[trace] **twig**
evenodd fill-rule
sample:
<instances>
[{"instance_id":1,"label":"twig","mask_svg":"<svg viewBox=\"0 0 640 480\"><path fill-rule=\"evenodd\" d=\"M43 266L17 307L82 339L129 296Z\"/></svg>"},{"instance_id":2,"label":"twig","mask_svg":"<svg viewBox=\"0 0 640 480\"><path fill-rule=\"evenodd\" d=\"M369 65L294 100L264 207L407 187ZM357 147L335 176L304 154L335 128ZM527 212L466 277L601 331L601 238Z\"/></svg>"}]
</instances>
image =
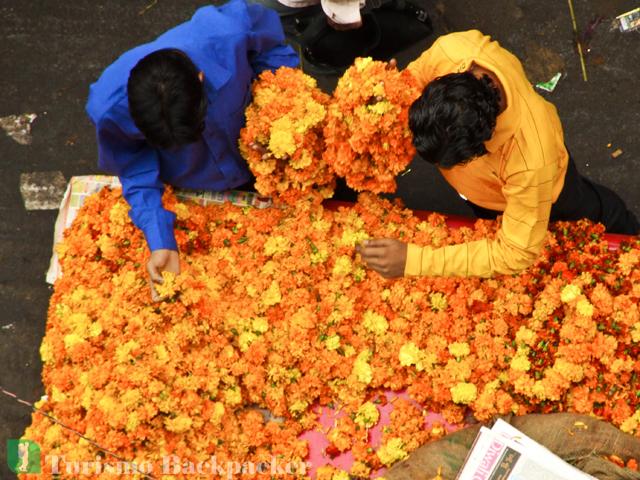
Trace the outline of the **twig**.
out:
<instances>
[{"instance_id":1,"label":"twig","mask_svg":"<svg viewBox=\"0 0 640 480\"><path fill-rule=\"evenodd\" d=\"M575 15L572 0L568 0L573 29L575 40L577 46L580 59L583 77L583 78L586 83L588 79L587 74L585 62L580 39L578 33Z\"/></svg>"},{"instance_id":2,"label":"twig","mask_svg":"<svg viewBox=\"0 0 640 480\"><path fill-rule=\"evenodd\" d=\"M142 15L144 14L150 9L154 7L158 2L158 0L153 0L152 2L147 5L141 10L137 13L140 15Z\"/></svg>"}]
</instances>

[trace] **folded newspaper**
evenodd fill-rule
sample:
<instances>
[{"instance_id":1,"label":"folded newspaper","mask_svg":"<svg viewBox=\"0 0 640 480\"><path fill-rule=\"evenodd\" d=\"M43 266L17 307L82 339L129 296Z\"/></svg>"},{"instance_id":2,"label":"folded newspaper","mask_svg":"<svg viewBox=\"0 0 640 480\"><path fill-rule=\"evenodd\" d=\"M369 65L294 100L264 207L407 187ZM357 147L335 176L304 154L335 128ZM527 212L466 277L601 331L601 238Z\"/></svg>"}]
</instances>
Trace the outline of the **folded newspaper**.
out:
<instances>
[{"instance_id":1,"label":"folded newspaper","mask_svg":"<svg viewBox=\"0 0 640 480\"><path fill-rule=\"evenodd\" d=\"M503 420L498 420L491 429L482 427L456 479L457 480L596 480L596 478L581 471L572 466Z\"/></svg>"},{"instance_id":2,"label":"folded newspaper","mask_svg":"<svg viewBox=\"0 0 640 480\"><path fill-rule=\"evenodd\" d=\"M58 277L62 274L55 249L55 245L62 241L64 230L70 226L88 196L98 192L105 187L118 188L122 187L117 177L101 175L89 175L85 176L76 176L71 178L60 206L55 225L54 236L54 248L46 278L47 283L53 284ZM201 205L220 204L227 202L243 207L250 206L257 208L266 208L272 205L271 199L264 197L252 192L237 191L233 190L221 192L176 189L175 194L180 199L193 201Z\"/></svg>"}]
</instances>

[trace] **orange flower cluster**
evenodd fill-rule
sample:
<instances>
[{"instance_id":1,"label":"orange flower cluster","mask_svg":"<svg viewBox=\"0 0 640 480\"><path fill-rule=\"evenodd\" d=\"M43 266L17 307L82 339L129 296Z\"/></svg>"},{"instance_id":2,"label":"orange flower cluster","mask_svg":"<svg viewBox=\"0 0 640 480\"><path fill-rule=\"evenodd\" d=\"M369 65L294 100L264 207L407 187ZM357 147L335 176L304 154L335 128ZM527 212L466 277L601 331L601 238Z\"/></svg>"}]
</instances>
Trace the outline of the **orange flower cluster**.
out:
<instances>
[{"instance_id":1,"label":"orange flower cluster","mask_svg":"<svg viewBox=\"0 0 640 480\"><path fill-rule=\"evenodd\" d=\"M415 81L407 70L400 72L395 68L391 68L384 62L374 61L370 58L357 58L353 66L348 69L339 81L330 103L324 134L327 148L323 156L338 175L345 178L348 186L358 191L370 191L376 193L396 191L395 177L407 167L415 153L408 124L408 109L420 93Z\"/></svg>"},{"instance_id":2,"label":"orange flower cluster","mask_svg":"<svg viewBox=\"0 0 640 480\"><path fill-rule=\"evenodd\" d=\"M320 200L332 196L335 184L333 172L322 158L324 147L322 133L329 97L318 88L315 80L298 69L282 67L275 72L264 71L252 87L253 101L246 109L246 127L241 130L239 143L240 151L256 178L255 189L263 195L274 196L290 204L302 197L312 196Z\"/></svg>"},{"instance_id":3,"label":"orange flower cluster","mask_svg":"<svg viewBox=\"0 0 640 480\"><path fill-rule=\"evenodd\" d=\"M423 222L398 205L364 193L354 208L330 211L313 202L283 209L251 210L228 205L204 207L180 203L167 193L166 206L177 213L176 237L182 254L182 274L166 282L163 302L151 303L143 266L148 255L142 235L127 219L127 206L118 191L105 190L86 202L59 249L64 276L56 283L41 351L46 399L39 407L109 450L137 464L150 463L158 474L164 456L176 455L186 462L204 462L214 454L218 462L303 462L309 450L300 435L318 423L312 406L334 404L345 414L328 433L332 451L352 450L355 459L352 474L365 477L378 467L401 460L421 443L443 434L442 428L422 431L423 409L443 413L448 422L459 423L470 413L483 420L496 414L563 411L595 414L632 433L640 433L640 241L635 240L610 253L600 227L587 222L554 224L541 259L523 274L486 279L410 278L388 281L363 266L353 247L367 237L389 236L424 245L439 246L495 235L497 223L479 220L473 229L448 230L443 217L435 213ZM107 456L42 415L35 414L23 437L39 442L45 455L64 457L67 463ZM399 399L379 445L369 444L369 431L379 420L378 399L386 390L405 391L422 407ZM64 474L60 478L113 478L107 473ZM323 478L346 478L347 472L323 472ZM260 409L268 409L282 421L265 418ZM172 470L173 478L190 478L187 472Z\"/></svg>"}]
</instances>

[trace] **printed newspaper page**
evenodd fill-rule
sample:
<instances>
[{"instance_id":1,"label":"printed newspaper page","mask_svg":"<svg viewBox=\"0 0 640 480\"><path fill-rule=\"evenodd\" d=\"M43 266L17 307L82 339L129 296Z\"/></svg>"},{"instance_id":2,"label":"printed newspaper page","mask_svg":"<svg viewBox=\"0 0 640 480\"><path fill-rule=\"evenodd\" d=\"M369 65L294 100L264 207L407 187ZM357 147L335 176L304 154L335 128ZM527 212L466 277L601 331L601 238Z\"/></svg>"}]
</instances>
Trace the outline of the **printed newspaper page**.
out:
<instances>
[{"instance_id":1,"label":"printed newspaper page","mask_svg":"<svg viewBox=\"0 0 640 480\"><path fill-rule=\"evenodd\" d=\"M502 420L498 421L492 430L482 427L478 435L463 467L457 476L457 480L595 480L595 478L573 467L533 440Z\"/></svg>"}]
</instances>

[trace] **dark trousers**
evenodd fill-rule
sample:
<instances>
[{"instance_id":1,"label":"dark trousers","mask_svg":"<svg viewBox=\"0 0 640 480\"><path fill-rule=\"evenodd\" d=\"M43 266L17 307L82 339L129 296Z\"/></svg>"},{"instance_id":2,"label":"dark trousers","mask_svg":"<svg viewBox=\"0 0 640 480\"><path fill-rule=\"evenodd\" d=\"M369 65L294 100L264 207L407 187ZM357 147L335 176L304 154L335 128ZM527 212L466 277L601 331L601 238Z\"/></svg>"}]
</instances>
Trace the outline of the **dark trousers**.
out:
<instances>
[{"instance_id":1,"label":"dark trousers","mask_svg":"<svg viewBox=\"0 0 640 480\"><path fill-rule=\"evenodd\" d=\"M571 156L569 156L569 161L562 191L556 201L552 206L550 217L550 221L573 221L585 218L604 225L607 232L632 235L640 234L640 225L634 214L627 208L623 200L614 192L608 188L592 182L579 173ZM494 219L502 213L484 208L467 201L477 218Z\"/></svg>"}]
</instances>

